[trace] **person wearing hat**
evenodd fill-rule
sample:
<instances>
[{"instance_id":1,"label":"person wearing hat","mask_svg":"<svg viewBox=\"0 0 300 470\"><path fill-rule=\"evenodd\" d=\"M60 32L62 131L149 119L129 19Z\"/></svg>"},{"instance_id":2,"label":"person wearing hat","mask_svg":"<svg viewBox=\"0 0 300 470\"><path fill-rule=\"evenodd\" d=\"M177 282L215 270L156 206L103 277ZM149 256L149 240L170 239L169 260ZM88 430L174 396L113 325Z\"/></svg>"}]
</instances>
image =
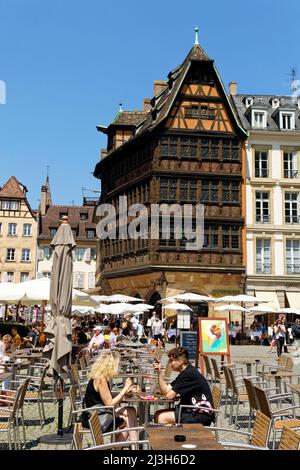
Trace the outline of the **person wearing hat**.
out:
<instances>
[{"instance_id":1,"label":"person wearing hat","mask_svg":"<svg viewBox=\"0 0 300 470\"><path fill-rule=\"evenodd\" d=\"M105 339L103 333L102 335L102 330L101 326L95 326L93 329L94 334L88 345L88 349L99 349L103 347Z\"/></svg>"}]
</instances>

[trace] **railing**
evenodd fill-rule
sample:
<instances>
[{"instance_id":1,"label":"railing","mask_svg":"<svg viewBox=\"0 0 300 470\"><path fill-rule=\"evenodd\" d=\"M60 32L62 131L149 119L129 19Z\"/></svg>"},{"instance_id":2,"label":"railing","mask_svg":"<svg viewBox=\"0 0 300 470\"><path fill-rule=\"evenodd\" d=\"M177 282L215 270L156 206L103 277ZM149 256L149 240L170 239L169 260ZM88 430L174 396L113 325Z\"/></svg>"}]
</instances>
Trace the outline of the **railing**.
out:
<instances>
[{"instance_id":1,"label":"railing","mask_svg":"<svg viewBox=\"0 0 300 470\"><path fill-rule=\"evenodd\" d=\"M264 177L268 177L269 171L268 169L255 169L255 177L259 177L260 178Z\"/></svg>"},{"instance_id":2,"label":"railing","mask_svg":"<svg viewBox=\"0 0 300 470\"><path fill-rule=\"evenodd\" d=\"M300 274L300 264L288 264L287 267L287 273L290 274Z\"/></svg>"},{"instance_id":3,"label":"railing","mask_svg":"<svg viewBox=\"0 0 300 470\"><path fill-rule=\"evenodd\" d=\"M286 170L285 168L284 173L284 178L291 178L289 179L297 178L298 174L298 170Z\"/></svg>"},{"instance_id":4,"label":"railing","mask_svg":"<svg viewBox=\"0 0 300 470\"><path fill-rule=\"evenodd\" d=\"M270 219L270 216L268 215L262 215L258 214L257 216L256 214L256 222L261 223L268 223Z\"/></svg>"}]
</instances>

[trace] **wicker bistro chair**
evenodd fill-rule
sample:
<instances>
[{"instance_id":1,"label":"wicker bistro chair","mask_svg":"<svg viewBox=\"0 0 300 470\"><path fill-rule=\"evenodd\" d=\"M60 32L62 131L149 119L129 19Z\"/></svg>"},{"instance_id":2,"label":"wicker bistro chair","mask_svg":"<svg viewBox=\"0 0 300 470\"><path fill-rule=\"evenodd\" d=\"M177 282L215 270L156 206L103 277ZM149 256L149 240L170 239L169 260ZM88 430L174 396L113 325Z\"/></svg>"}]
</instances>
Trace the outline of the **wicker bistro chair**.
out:
<instances>
[{"instance_id":1,"label":"wicker bistro chair","mask_svg":"<svg viewBox=\"0 0 300 470\"><path fill-rule=\"evenodd\" d=\"M239 407L240 403L244 404L249 402L248 396L245 388L244 384L240 384L238 379L234 375L232 369L224 365L224 372L226 379L226 381L231 383L231 387L230 390L232 395L231 396L230 412L229 417L229 422L231 423L233 418L234 408L234 404L236 405L235 410L235 415L234 419L235 429L238 425Z\"/></svg>"},{"instance_id":2,"label":"wicker bistro chair","mask_svg":"<svg viewBox=\"0 0 300 470\"><path fill-rule=\"evenodd\" d=\"M23 408L24 397L29 383L29 379L27 379L15 390L5 390L5 394L0 390L0 400L6 407L0 407L0 432L6 432L8 436L8 441L9 449L12 450L12 439L11 432L13 432L13 438L14 448L20 449L21 447L20 441L19 422L19 411L21 414L21 418L20 416L23 431L24 447L26 446L26 437L24 421Z\"/></svg>"},{"instance_id":3,"label":"wicker bistro chair","mask_svg":"<svg viewBox=\"0 0 300 470\"><path fill-rule=\"evenodd\" d=\"M283 426L283 428L278 448L278 450L299 450L300 448L300 434L291 429L286 426Z\"/></svg>"},{"instance_id":4,"label":"wicker bistro chair","mask_svg":"<svg viewBox=\"0 0 300 470\"><path fill-rule=\"evenodd\" d=\"M150 448L148 440L131 441L121 442L111 442L107 444L103 444L95 446L83 448L82 445L82 435L79 427L79 423L74 424L73 438L73 442L72 447L76 450L102 450L119 449L121 450L127 447L134 445L143 445L143 449L148 449Z\"/></svg>"},{"instance_id":5,"label":"wicker bistro chair","mask_svg":"<svg viewBox=\"0 0 300 470\"><path fill-rule=\"evenodd\" d=\"M145 431L144 427L140 427L124 428L112 431L113 432L102 433L99 417L96 411L92 413L92 414L89 420L90 428L93 441L95 446L104 445L104 438L109 437L113 443L115 441L115 437L121 432L128 431L132 431L143 432ZM137 450L136 445L136 441L129 441L131 446L134 446L134 449ZM146 443L147 441L143 441Z\"/></svg>"},{"instance_id":6,"label":"wicker bistro chair","mask_svg":"<svg viewBox=\"0 0 300 470\"><path fill-rule=\"evenodd\" d=\"M261 412L257 411L252 433L238 430L233 430L228 428L214 427L208 428L212 431L220 433L234 433L247 438L247 442L218 441L224 448L232 448L254 450L269 450L268 446L269 438L271 430L271 419L266 416Z\"/></svg>"},{"instance_id":7,"label":"wicker bistro chair","mask_svg":"<svg viewBox=\"0 0 300 470\"><path fill-rule=\"evenodd\" d=\"M275 449L276 439L277 433L282 431L284 426L294 430L300 429L300 419L295 418L295 409L299 408L300 405L294 405L293 400L292 394L282 394L273 396L267 396L266 391L260 388L255 386L255 393L257 398L259 409L262 413L266 415L271 420L272 424L273 438L273 449ZM283 398L290 398L292 402L292 405L283 408L277 409L279 408L273 409L271 407L271 401L279 401L281 402Z\"/></svg>"}]
</instances>

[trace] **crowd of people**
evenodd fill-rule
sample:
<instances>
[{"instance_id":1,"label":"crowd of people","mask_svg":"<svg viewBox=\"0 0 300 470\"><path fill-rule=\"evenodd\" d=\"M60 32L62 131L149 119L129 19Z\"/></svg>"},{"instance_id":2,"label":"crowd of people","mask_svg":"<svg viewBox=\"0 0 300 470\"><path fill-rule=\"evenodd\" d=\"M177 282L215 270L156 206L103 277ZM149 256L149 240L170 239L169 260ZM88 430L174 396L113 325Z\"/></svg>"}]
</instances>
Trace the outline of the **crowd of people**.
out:
<instances>
[{"instance_id":1,"label":"crowd of people","mask_svg":"<svg viewBox=\"0 0 300 470\"><path fill-rule=\"evenodd\" d=\"M5 334L1 337L0 335L0 361L5 361L8 357L8 355L16 350L37 347L44 347L46 341L46 337L44 333L43 334L44 325L32 324L34 325L27 325L28 333L26 333L26 336L22 336L19 332L17 327L12 327L10 333Z\"/></svg>"}]
</instances>

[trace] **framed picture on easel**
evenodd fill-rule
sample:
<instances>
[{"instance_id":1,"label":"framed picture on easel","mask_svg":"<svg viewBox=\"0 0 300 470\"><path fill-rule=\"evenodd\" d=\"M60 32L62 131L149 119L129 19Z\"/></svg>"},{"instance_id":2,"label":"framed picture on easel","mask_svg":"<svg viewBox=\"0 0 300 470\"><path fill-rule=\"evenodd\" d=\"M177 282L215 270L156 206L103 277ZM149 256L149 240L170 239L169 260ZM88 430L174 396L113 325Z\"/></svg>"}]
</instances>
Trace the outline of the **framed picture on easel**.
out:
<instances>
[{"instance_id":1,"label":"framed picture on easel","mask_svg":"<svg viewBox=\"0 0 300 470\"><path fill-rule=\"evenodd\" d=\"M217 318L199 317L198 320L198 343L201 360L201 368L203 371L203 364L202 355L216 355L227 356L227 361L230 362L230 348L228 330L228 318Z\"/></svg>"}]
</instances>

